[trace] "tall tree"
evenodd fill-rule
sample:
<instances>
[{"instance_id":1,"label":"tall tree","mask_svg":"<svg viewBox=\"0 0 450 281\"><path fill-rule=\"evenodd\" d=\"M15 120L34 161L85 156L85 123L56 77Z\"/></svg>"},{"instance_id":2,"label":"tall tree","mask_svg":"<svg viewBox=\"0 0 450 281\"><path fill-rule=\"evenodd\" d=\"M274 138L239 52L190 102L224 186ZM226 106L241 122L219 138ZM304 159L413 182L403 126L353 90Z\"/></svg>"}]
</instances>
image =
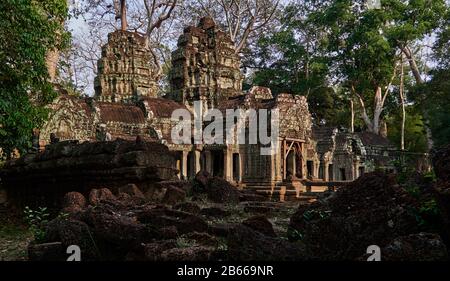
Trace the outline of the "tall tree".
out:
<instances>
[{"instance_id":1,"label":"tall tree","mask_svg":"<svg viewBox=\"0 0 450 281\"><path fill-rule=\"evenodd\" d=\"M49 50L60 49L67 40L61 40L66 37L61 23L67 15L67 4L65 0L2 0L0 4L0 11L7 11L0 18L0 138L0 146L7 157L14 149L25 150L30 147L31 143L32 130L43 123L47 115L45 107L55 96L46 62L47 55Z\"/></svg>"},{"instance_id":2,"label":"tall tree","mask_svg":"<svg viewBox=\"0 0 450 281\"><path fill-rule=\"evenodd\" d=\"M96 71L97 61L100 55L101 46L106 44L107 34L116 30L126 30L140 33L146 38L153 58L152 62L156 67L157 72L156 77L164 77L164 68L171 59L167 55L167 50L168 46L174 43L181 32L183 28L175 27L181 10L180 5L181 0L84 0L80 6L73 6L72 12L74 18L83 19L86 24L86 31L81 34L75 34L73 42L73 53L77 53L76 57L70 61L74 68L78 69L78 76L71 79L75 81L83 81L78 88L79 91L89 87L93 89L93 81ZM74 71L72 75L76 74Z\"/></svg>"},{"instance_id":3,"label":"tall tree","mask_svg":"<svg viewBox=\"0 0 450 281\"><path fill-rule=\"evenodd\" d=\"M254 35L260 32L274 20L274 16L279 5L280 0L192 0L186 2L186 9L198 17L208 15L226 30L235 45L235 53L241 53L249 44L249 39Z\"/></svg>"}]
</instances>

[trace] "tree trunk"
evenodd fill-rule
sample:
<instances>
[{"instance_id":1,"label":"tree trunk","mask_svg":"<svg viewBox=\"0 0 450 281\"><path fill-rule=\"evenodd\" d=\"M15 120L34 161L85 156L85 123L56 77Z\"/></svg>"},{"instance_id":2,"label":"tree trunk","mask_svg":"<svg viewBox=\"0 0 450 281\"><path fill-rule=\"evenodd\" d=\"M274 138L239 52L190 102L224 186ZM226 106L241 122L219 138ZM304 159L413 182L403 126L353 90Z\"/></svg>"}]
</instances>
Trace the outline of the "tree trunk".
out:
<instances>
[{"instance_id":1,"label":"tree trunk","mask_svg":"<svg viewBox=\"0 0 450 281\"><path fill-rule=\"evenodd\" d=\"M350 99L351 115L351 133L354 133L354 120L355 116L354 107L353 101L354 100Z\"/></svg>"},{"instance_id":2,"label":"tree trunk","mask_svg":"<svg viewBox=\"0 0 450 281\"><path fill-rule=\"evenodd\" d=\"M401 149L402 151L405 150L405 130L406 114L405 105L404 86L404 70L403 59L403 55L402 53L401 60L401 71L400 88L399 92L400 94L400 98L402 109L402 115L401 134Z\"/></svg>"},{"instance_id":3,"label":"tree trunk","mask_svg":"<svg viewBox=\"0 0 450 281\"><path fill-rule=\"evenodd\" d=\"M121 8L120 14L121 18L121 30L126 31L127 29L127 23L126 6L126 2L125 0L121 0L121 4L120 8Z\"/></svg>"},{"instance_id":4,"label":"tree trunk","mask_svg":"<svg viewBox=\"0 0 450 281\"><path fill-rule=\"evenodd\" d=\"M401 47L402 52L403 52L408 60L410 67L417 84L420 85L424 83L424 82L420 74L420 70L419 70L413 54L409 47L405 46L406 47ZM432 134L429 124L429 116L426 110L422 110L423 112L425 127L426 136L427 140L427 147L428 151L431 151L433 147L434 143L433 141Z\"/></svg>"},{"instance_id":5,"label":"tree trunk","mask_svg":"<svg viewBox=\"0 0 450 281\"><path fill-rule=\"evenodd\" d=\"M373 133L378 134L380 133L380 121L381 115L383 108L383 104L382 91L381 87L377 87L377 88L374 101L374 111L372 129Z\"/></svg>"}]
</instances>

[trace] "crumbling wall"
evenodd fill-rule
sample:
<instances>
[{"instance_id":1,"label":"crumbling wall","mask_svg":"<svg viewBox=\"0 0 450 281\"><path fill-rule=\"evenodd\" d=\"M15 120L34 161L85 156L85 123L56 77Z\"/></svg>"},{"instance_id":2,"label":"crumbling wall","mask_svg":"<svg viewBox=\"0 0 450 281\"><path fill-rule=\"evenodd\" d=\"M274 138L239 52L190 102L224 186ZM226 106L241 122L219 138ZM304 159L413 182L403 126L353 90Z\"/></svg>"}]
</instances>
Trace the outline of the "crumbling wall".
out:
<instances>
[{"instance_id":1,"label":"crumbling wall","mask_svg":"<svg viewBox=\"0 0 450 281\"><path fill-rule=\"evenodd\" d=\"M102 48L102 56L98 63L98 75L95 79L95 86L96 98L102 101L113 102L133 102L136 97L146 96L147 97L156 97L158 89L157 80L158 82L158 69L153 62L151 53L145 38L134 32L119 30L109 34L107 43Z\"/></svg>"},{"instance_id":2,"label":"crumbling wall","mask_svg":"<svg viewBox=\"0 0 450 281\"><path fill-rule=\"evenodd\" d=\"M93 188L110 187L119 187L132 182L145 191L152 187L153 183L164 180L170 180L175 179L177 173L174 157L167 147L159 143L149 142L116 140L111 142L79 143L75 141L62 142L47 146L44 152L33 154L29 154L19 159L8 162L0 172L3 186L7 191L9 200L20 206L28 205L33 206L57 206L65 192L76 191L86 194Z\"/></svg>"},{"instance_id":3,"label":"crumbling wall","mask_svg":"<svg viewBox=\"0 0 450 281\"><path fill-rule=\"evenodd\" d=\"M211 18L206 17L201 19L197 27L191 26L185 28L184 32L180 37L178 41L178 49L173 52L172 57L172 69L170 74L171 86L171 98L180 102L191 105L194 100L202 100L206 102L208 107L213 107L222 99L241 94L242 86L243 76L240 72L240 61L239 56L235 52L234 44L226 33L218 29L214 22Z\"/></svg>"}]
</instances>

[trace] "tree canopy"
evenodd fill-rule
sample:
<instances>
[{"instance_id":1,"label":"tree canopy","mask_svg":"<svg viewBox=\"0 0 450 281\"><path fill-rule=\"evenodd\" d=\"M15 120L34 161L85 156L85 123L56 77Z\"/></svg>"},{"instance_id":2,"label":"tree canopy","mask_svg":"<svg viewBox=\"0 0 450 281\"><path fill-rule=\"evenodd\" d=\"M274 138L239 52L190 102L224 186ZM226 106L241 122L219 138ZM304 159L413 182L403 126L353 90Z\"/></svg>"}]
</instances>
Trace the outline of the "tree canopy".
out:
<instances>
[{"instance_id":1,"label":"tree canopy","mask_svg":"<svg viewBox=\"0 0 450 281\"><path fill-rule=\"evenodd\" d=\"M30 147L31 143L32 130L39 127L48 115L45 106L56 96L50 81L46 63L46 56L49 51L55 48L61 48L66 38L62 23L67 14L67 4L65 0L2 0L0 4L0 10L5 11L0 18L0 131L0 145L5 155L9 155L15 149L22 151Z\"/></svg>"}]
</instances>

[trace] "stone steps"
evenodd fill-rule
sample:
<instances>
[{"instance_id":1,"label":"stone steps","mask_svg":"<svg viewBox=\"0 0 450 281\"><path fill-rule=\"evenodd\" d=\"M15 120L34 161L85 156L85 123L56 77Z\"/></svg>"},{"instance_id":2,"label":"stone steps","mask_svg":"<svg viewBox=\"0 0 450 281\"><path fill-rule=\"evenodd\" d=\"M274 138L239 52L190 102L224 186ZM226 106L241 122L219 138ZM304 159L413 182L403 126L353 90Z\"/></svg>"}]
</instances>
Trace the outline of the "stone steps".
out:
<instances>
[{"instance_id":1,"label":"stone steps","mask_svg":"<svg viewBox=\"0 0 450 281\"><path fill-rule=\"evenodd\" d=\"M313 202L317 200L317 196L319 192L306 192L306 190L302 190L296 191L293 187L289 187L289 188L284 185L278 185L274 186L268 185L247 185L243 190L253 190L257 194L262 195L271 199L275 201L290 201Z\"/></svg>"}]
</instances>

